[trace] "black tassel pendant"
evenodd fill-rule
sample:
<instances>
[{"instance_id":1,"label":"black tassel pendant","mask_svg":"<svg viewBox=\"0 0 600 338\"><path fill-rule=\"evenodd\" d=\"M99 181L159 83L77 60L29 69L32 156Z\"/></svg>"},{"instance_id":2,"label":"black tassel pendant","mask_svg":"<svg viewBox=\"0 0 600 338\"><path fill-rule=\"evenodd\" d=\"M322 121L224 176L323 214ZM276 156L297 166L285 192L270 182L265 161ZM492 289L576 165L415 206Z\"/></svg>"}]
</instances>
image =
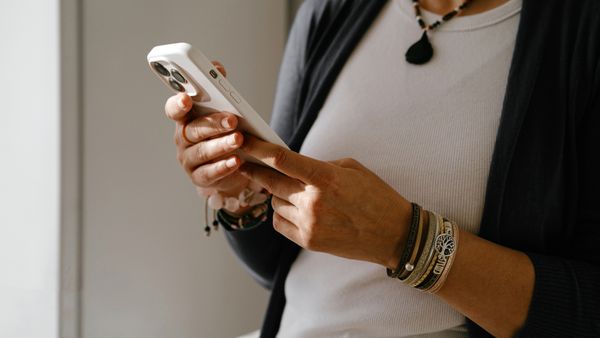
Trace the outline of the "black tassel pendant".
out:
<instances>
[{"instance_id":1,"label":"black tassel pendant","mask_svg":"<svg viewBox=\"0 0 600 338\"><path fill-rule=\"evenodd\" d=\"M424 31L422 36L420 40L413 44L407 51L405 55L407 62L418 65L424 64L428 62L432 58L433 54L433 49L431 44L429 41L426 30Z\"/></svg>"}]
</instances>

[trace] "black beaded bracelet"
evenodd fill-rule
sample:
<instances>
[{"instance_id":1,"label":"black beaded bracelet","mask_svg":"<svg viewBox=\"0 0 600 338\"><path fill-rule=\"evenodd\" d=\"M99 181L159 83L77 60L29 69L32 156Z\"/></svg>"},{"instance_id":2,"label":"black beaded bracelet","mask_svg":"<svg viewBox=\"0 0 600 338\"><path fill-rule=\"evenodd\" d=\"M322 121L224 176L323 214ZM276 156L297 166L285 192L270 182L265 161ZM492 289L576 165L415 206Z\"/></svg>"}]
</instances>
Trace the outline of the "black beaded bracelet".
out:
<instances>
[{"instance_id":1,"label":"black beaded bracelet","mask_svg":"<svg viewBox=\"0 0 600 338\"><path fill-rule=\"evenodd\" d=\"M405 268L406 263L407 263L414 248L417 243L416 242L417 234L419 226L420 218L421 207L415 203L411 203L412 207L412 214L408 237L407 242L402 254L398 265L395 270L393 270L386 268L387 275L392 278L397 278L401 275Z\"/></svg>"}]
</instances>

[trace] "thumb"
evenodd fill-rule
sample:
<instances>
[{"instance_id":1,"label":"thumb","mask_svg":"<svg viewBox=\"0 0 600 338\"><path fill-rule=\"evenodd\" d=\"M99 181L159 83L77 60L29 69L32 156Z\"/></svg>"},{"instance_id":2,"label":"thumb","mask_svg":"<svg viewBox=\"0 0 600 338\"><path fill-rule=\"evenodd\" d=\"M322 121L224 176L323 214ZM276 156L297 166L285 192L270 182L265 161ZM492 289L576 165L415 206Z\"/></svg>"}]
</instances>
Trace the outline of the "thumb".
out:
<instances>
[{"instance_id":1,"label":"thumb","mask_svg":"<svg viewBox=\"0 0 600 338\"><path fill-rule=\"evenodd\" d=\"M187 94L183 93L179 93L179 94L172 96L166 101L165 106L165 115L172 120L180 122L185 120L186 116L192 107L192 100Z\"/></svg>"}]
</instances>

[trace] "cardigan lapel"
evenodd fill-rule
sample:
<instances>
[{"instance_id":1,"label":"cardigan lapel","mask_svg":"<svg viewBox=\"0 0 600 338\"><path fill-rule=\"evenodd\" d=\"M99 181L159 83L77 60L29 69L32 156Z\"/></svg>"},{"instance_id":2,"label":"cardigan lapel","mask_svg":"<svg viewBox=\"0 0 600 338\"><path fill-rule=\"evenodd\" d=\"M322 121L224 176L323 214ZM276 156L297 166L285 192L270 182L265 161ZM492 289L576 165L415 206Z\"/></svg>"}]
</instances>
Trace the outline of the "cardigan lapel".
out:
<instances>
[{"instance_id":1,"label":"cardigan lapel","mask_svg":"<svg viewBox=\"0 0 600 338\"><path fill-rule=\"evenodd\" d=\"M549 20L540 20L540 16L549 16L551 12L544 2L538 2L534 0L523 0L521 15L514 53L509 73L506 91L487 184L484 208L481 221L480 236L494 241L500 239L500 232L502 212L504 205L504 196L510 167L523 122L532 101L532 94L540 68L540 60L542 56L544 39L548 38L542 33L548 29L539 25Z\"/></svg>"}]
</instances>

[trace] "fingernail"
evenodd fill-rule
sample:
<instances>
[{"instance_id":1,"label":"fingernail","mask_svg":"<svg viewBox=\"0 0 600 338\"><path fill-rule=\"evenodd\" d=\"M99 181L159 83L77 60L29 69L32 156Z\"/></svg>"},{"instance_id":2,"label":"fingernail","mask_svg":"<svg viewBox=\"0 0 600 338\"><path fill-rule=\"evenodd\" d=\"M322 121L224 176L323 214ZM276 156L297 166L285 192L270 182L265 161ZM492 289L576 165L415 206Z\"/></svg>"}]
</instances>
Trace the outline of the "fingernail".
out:
<instances>
[{"instance_id":1,"label":"fingernail","mask_svg":"<svg viewBox=\"0 0 600 338\"><path fill-rule=\"evenodd\" d=\"M236 144L236 138L235 134L233 134L227 137L227 143L232 146L235 146Z\"/></svg>"},{"instance_id":2,"label":"fingernail","mask_svg":"<svg viewBox=\"0 0 600 338\"><path fill-rule=\"evenodd\" d=\"M236 166L237 164L237 162L235 158L231 158L227 160L226 160L225 164L228 168L232 168Z\"/></svg>"},{"instance_id":3,"label":"fingernail","mask_svg":"<svg viewBox=\"0 0 600 338\"><path fill-rule=\"evenodd\" d=\"M178 105L180 109L185 109L186 107L186 105L183 98L181 98L177 101L177 105Z\"/></svg>"},{"instance_id":4,"label":"fingernail","mask_svg":"<svg viewBox=\"0 0 600 338\"><path fill-rule=\"evenodd\" d=\"M229 129L233 127L232 122L230 117L229 117L222 119L221 123L223 127Z\"/></svg>"}]
</instances>

